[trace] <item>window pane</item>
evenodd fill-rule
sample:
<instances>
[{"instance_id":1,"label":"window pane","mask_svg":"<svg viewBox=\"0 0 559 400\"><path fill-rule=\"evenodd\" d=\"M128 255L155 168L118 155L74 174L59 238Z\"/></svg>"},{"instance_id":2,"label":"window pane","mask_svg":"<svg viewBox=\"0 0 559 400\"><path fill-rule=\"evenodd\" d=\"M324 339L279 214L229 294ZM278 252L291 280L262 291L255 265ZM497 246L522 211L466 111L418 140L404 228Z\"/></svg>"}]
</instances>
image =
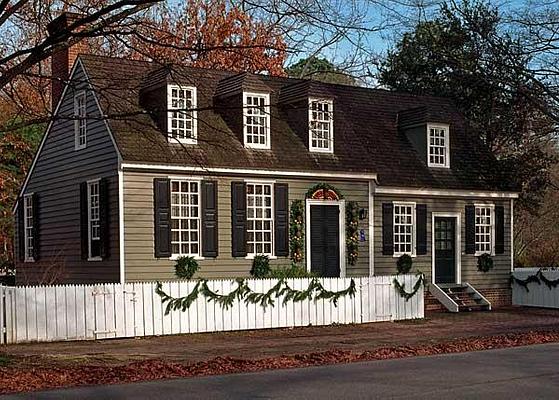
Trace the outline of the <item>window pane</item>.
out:
<instances>
[{"instance_id":1,"label":"window pane","mask_svg":"<svg viewBox=\"0 0 559 400\"><path fill-rule=\"evenodd\" d=\"M261 254L272 255L273 241L273 230L272 207L273 202L272 195L272 185L263 183L247 183L247 252L252 255Z\"/></svg>"},{"instance_id":2,"label":"window pane","mask_svg":"<svg viewBox=\"0 0 559 400\"><path fill-rule=\"evenodd\" d=\"M199 216L199 184L195 181L171 181L171 242L174 255L180 255L199 256L199 231L200 227Z\"/></svg>"},{"instance_id":3,"label":"window pane","mask_svg":"<svg viewBox=\"0 0 559 400\"><path fill-rule=\"evenodd\" d=\"M327 101L311 101L309 106L311 111L310 114L309 126L311 142L311 150L333 151L333 139L332 135L333 127L333 123L331 102Z\"/></svg>"},{"instance_id":4,"label":"window pane","mask_svg":"<svg viewBox=\"0 0 559 400\"><path fill-rule=\"evenodd\" d=\"M259 145L257 147L269 147L269 131L270 117L267 103L268 101L268 96L264 95L247 95L245 99L244 118L245 144Z\"/></svg>"},{"instance_id":5,"label":"window pane","mask_svg":"<svg viewBox=\"0 0 559 400\"><path fill-rule=\"evenodd\" d=\"M394 242L394 250L395 254L412 254L414 246L413 228L414 214L414 207L410 205L402 205L394 204L394 234L393 238Z\"/></svg>"}]
</instances>

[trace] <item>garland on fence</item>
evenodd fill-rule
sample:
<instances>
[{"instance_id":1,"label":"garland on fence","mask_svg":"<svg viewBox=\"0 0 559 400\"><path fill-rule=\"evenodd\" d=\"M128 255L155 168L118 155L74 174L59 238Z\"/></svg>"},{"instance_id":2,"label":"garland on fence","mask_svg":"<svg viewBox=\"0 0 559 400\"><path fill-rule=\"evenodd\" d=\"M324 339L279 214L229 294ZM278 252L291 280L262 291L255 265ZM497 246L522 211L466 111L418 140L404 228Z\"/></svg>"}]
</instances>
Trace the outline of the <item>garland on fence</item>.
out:
<instances>
[{"instance_id":1,"label":"garland on fence","mask_svg":"<svg viewBox=\"0 0 559 400\"><path fill-rule=\"evenodd\" d=\"M357 261L358 255L359 234L358 231L358 216L359 212L358 203L354 201L347 202L346 211L346 236L347 256L349 265L355 265Z\"/></svg>"},{"instance_id":2,"label":"garland on fence","mask_svg":"<svg viewBox=\"0 0 559 400\"><path fill-rule=\"evenodd\" d=\"M290 215L290 227L289 231L290 245L290 258L294 263L298 263L302 261L304 256L304 247L305 243L304 232L304 201L300 200L295 200L291 202Z\"/></svg>"},{"instance_id":3,"label":"garland on fence","mask_svg":"<svg viewBox=\"0 0 559 400\"><path fill-rule=\"evenodd\" d=\"M406 302L410 300L418 291L425 281L425 277L423 273L418 272L416 275L419 278L413 287L412 292L406 292L405 288L405 284L401 284L396 277L393 280L394 285L396 288L400 296L405 299Z\"/></svg>"},{"instance_id":4,"label":"garland on fence","mask_svg":"<svg viewBox=\"0 0 559 400\"><path fill-rule=\"evenodd\" d=\"M511 283L516 283L520 286L525 288L529 293L528 284L533 282L539 285L543 282L550 290L557 287L559 284L559 278L555 280L550 280L546 278L543 274L543 270L539 269L536 274L528 276L527 278L523 280L516 277L512 274L511 277Z\"/></svg>"},{"instance_id":5,"label":"garland on fence","mask_svg":"<svg viewBox=\"0 0 559 400\"><path fill-rule=\"evenodd\" d=\"M203 279L198 280L192 291L188 295L178 298L173 297L164 292L162 288L162 283L157 282L155 291L161 298L163 304L167 303L165 314L166 315L172 310L177 310L186 311L196 300L200 294L207 298L210 301L214 301L222 307L226 309L232 306L235 300L243 300L247 304L258 304L265 308L268 305L274 306L274 299L284 296L283 302L284 306L289 301L299 302L305 300L313 300L325 299L330 300L336 307L339 298L346 296L354 297L356 290L355 280L351 279L348 288L335 292L325 289L322 284L317 278L313 278L310 283L308 288L304 290L296 290L291 288L284 279L280 279L271 289L264 293L255 292L251 290L245 280L241 278L236 278L237 287L228 294L220 294L211 290L207 284L207 280Z\"/></svg>"}]
</instances>

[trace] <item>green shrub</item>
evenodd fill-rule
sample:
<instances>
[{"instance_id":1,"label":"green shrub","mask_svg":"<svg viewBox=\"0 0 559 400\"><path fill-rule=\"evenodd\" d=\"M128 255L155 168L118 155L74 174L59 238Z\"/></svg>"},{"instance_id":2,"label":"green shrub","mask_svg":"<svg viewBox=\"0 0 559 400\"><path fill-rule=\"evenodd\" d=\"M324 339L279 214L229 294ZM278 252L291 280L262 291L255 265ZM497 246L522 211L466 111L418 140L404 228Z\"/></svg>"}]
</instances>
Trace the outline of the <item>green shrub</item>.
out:
<instances>
[{"instance_id":1,"label":"green shrub","mask_svg":"<svg viewBox=\"0 0 559 400\"><path fill-rule=\"evenodd\" d=\"M198 262L191 256L181 256L176 260L175 267L175 274L178 278L183 279L191 279L194 275L199 269Z\"/></svg>"},{"instance_id":2,"label":"green shrub","mask_svg":"<svg viewBox=\"0 0 559 400\"><path fill-rule=\"evenodd\" d=\"M269 257L265 255L256 255L253 260L252 267L250 274L255 278L268 278L271 271L269 264Z\"/></svg>"},{"instance_id":3,"label":"green shrub","mask_svg":"<svg viewBox=\"0 0 559 400\"><path fill-rule=\"evenodd\" d=\"M292 264L289 266L280 267L276 269L272 269L268 277L277 279L298 278L309 278L316 277L316 274L307 271L306 267L302 267L295 264Z\"/></svg>"},{"instance_id":4,"label":"green shrub","mask_svg":"<svg viewBox=\"0 0 559 400\"><path fill-rule=\"evenodd\" d=\"M493 267L493 260L491 256L489 254L485 253L486 254L483 254L478 257L477 264L478 270L482 272L486 272L490 271Z\"/></svg>"},{"instance_id":5,"label":"green shrub","mask_svg":"<svg viewBox=\"0 0 559 400\"><path fill-rule=\"evenodd\" d=\"M413 261L411 256L407 254L402 254L398 259L396 264L397 268L398 274L404 274L408 273L411 269L412 267Z\"/></svg>"}]
</instances>

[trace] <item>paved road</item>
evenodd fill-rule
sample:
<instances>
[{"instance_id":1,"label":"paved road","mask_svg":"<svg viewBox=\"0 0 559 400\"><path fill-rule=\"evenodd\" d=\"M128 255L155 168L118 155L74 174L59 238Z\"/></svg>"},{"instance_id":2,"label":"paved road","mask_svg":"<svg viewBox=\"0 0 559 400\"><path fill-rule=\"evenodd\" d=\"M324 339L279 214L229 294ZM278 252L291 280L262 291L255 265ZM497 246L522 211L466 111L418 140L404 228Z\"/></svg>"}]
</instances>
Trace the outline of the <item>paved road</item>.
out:
<instances>
[{"instance_id":1,"label":"paved road","mask_svg":"<svg viewBox=\"0 0 559 400\"><path fill-rule=\"evenodd\" d=\"M157 399L335 399L347 398L356 399L390 398L401 399L508 399L559 399L559 343L535 346L459 354L349 364L289 370L268 371L256 373L149 382L121 385L60 390L7 397L15 399Z\"/></svg>"}]
</instances>

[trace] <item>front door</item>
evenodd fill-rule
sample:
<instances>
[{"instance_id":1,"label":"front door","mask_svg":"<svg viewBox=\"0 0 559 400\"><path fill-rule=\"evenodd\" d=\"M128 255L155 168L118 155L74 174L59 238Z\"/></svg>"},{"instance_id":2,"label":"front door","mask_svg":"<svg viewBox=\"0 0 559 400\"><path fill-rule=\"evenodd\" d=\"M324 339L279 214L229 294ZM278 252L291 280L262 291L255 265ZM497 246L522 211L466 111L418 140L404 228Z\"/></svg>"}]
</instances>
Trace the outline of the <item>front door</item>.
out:
<instances>
[{"instance_id":1,"label":"front door","mask_svg":"<svg viewBox=\"0 0 559 400\"><path fill-rule=\"evenodd\" d=\"M435 230L434 234L435 258L435 283L456 283L456 218L452 217L435 217Z\"/></svg>"},{"instance_id":2,"label":"front door","mask_svg":"<svg viewBox=\"0 0 559 400\"><path fill-rule=\"evenodd\" d=\"M340 246L339 205L312 205L310 208L310 222L311 272L323 277L340 277Z\"/></svg>"}]
</instances>

